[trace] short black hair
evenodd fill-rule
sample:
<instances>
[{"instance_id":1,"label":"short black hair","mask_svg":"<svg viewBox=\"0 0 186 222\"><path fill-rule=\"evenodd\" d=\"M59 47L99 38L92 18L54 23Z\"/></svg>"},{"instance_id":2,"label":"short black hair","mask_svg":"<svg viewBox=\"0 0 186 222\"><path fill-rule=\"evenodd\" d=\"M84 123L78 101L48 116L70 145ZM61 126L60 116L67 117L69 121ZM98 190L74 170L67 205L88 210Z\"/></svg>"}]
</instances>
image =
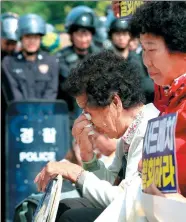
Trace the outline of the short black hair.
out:
<instances>
[{"instance_id":1,"label":"short black hair","mask_svg":"<svg viewBox=\"0 0 186 222\"><path fill-rule=\"evenodd\" d=\"M149 33L155 35L163 37L167 46L170 51L176 52L181 52L186 53L186 1L161 1L157 2L151 1L153 2L147 2L138 8L134 14L130 22L130 31L133 36L139 36L141 34Z\"/></svg>"},{"instance_id":2,"label":"short black hair","mask_svg":"<svg viewBox=\"0 0 186 222\"><path fill-rule=\"evenodd\" d=\"M88 98L88 105L96 107L104 107L112 103L113 96L117 93L120 98L122 102L123 108L127 109L128 108L134 107L142 103L145 103L145 97L141 87L141 81L138 67L130 61L125 60L120 56L108 50L105 50L101 52L96 54L92 54L84 59L81 63L79 63L75 69L72 69L70 73L63 86L63 89L71 95L75 97L82 95L84 92Z\"/></svg>"}]
</instances>

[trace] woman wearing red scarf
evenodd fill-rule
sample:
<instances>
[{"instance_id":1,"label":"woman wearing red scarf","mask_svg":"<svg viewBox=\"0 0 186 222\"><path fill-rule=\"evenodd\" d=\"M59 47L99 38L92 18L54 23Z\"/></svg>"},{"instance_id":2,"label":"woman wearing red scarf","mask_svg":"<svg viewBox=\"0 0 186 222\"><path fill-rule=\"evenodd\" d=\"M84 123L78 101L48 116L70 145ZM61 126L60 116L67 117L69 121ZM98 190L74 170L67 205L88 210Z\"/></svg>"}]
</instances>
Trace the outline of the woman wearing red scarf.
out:
<instances>
[{"instance_id":1,"label":"woman wearing red scarf","mask_svg":"<svg viewBox=\"0 0 186 222\"><path fill-rule=\"evenodd\" d=\"M176 153L178 173L178 181L180 192L180 194L170 194L164 195L152 184L145 192L156 195L164 196L171 195L175 198L180 200L186 202L186 2L161 1L157 2L152 1L145 4L138 8L131 21L131 31L134 36L139 36L143 51L143 60L149 74L155 83L155 99L154 103L161 112L161 115L178 112L178 116L176 128ZM116 16L118 16L118 2L112 4Z\"/></svg>"}]
</instances>

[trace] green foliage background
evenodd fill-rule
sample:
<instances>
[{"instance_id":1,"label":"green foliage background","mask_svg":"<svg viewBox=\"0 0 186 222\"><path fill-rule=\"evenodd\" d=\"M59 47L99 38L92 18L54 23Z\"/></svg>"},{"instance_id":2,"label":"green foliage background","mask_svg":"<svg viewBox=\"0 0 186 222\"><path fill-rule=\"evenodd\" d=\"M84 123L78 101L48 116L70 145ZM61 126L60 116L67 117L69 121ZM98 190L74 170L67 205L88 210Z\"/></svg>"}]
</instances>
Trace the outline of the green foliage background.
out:
<instances>
[{"instance_id":1,"label":"green foliage background","mask_svg":"<svg viewBox=\"0 0 186 222\"><path fill-rule=\"evenodd\" d=\"M96 14L100 16L103 16L105 12L105 9L107 5L111 4L111 1L35 1L31 0L33 1L2 1L1 4L1 13L9 12L13 12L18 14L21 15L29 13L35 13L43 17L47 23L51 23L52 24L56 27L58 31L63 31L64 29L64 24L65 18L66 16L73 7L80 5L85 5L90 7L95 10Z\"/></svg>"}]
</instances>

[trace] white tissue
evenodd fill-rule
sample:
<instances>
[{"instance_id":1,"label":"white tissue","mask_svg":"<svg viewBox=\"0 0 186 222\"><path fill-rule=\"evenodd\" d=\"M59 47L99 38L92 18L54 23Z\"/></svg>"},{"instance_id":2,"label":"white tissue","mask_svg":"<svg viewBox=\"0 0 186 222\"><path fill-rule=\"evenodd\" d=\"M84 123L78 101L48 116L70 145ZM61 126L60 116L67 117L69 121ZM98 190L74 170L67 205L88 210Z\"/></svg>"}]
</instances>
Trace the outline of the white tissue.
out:
<instances>
[{"instance_id":1,"label":"white tissue","mask_svg":"<svg viewBox=\"0 0 186 222\"><path fill-rule=\"evenodd\" d=\"M88 135L88 136L93 135L95 134L94 130L93 130L89 132ZM89 128L93 127L93 124L89 123L91 124L86 125L85 128Z\"/></svg>"},{"instance_id":2,"label":"white tissue","mask_svg":"<svg viewBox=\"0 0 186 222\"><path fill-rule=\"evenodd\" d=\"M91 115L88 113L84 113L84 114L88 121L89 120L90 122L91 118Z\"/></svg>"},{"instance_id":3,"label":"white tissue","mask_svg":"<svg viewBox=\"0 0 186 222\"><path fill-rule=\"evenodd\" d=\"M93 130L89 132L88 135L89 136L96 134L95 133Z\"/></svg>"},{"instance_id":4,"label":"white tissue","mask_svg":"<svg viewBox=\"0 0 186 222\"><path fill-rule=\"evenodd\" d=\"M82 112L85 116L88 121L92 120L91 119L91 115L89 113L85 113L84 110ZM93 129L92 132L91 130L88 134L88 136L96 134L95 133ZM87 128L93 127L93 124L91 123L85 126Z\"/></svg>"},{"instance_id":5,"label":"white tissue","mask_svg":"<svg viewBox=\"0 0 186 222\"><path fill-rule=\"evenodd\" d=\"M85 128L89 128L93 126L93 124L89 123L91 124L86 125Z\"/></svg>"},{"instance_id":6,"label":"white tissue","mask_svg":"<svg viewBox=\"0 0 186 222\"><path fill-rule=\"evenodd\" d=\"M66 159L63 159L58 162L70 162Z\"/></svg>"}]
</instances>

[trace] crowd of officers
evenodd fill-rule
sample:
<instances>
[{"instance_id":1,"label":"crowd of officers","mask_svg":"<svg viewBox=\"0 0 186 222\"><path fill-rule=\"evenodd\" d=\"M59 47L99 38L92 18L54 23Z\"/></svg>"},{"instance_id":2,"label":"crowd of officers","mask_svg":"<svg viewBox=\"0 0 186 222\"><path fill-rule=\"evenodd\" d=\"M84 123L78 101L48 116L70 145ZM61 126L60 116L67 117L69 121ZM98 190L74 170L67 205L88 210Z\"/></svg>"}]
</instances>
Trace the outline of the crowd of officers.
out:
<instances>
[{"instance_id":1,"label":"crowd of officers","mask_svg":"<svg viewBox=\"0 0 186 222\"><path fill-rule=\"evenodd\" d=\"M142 83L147 102L148 103L153 101L154 93L154 88L153 81L150 79L142 60L142 52L138 38L132 38L130 34L130 28L127 21L115 18L110 7L106 9L105 16L98 17L91 8L84 6L79 6L72 9L65 19L65 29L69 36L72 44L65 47L61 41L60 36L52 25L46 23L41 16L34 14L28 14L21 16L11 13L6 13L1 16L1 49L2 71L2 106L7 106L13 101L40 99L51 100L62 99L67 102L72 126L74 119L81 113L73 98L63 91L63 84L71 69L76 67L79 61L89 54L99 52L104 49L111 50L115 53L121 55L124 59L133 61L138 69L142 79Z\"/></svg>"}]
</instances>

